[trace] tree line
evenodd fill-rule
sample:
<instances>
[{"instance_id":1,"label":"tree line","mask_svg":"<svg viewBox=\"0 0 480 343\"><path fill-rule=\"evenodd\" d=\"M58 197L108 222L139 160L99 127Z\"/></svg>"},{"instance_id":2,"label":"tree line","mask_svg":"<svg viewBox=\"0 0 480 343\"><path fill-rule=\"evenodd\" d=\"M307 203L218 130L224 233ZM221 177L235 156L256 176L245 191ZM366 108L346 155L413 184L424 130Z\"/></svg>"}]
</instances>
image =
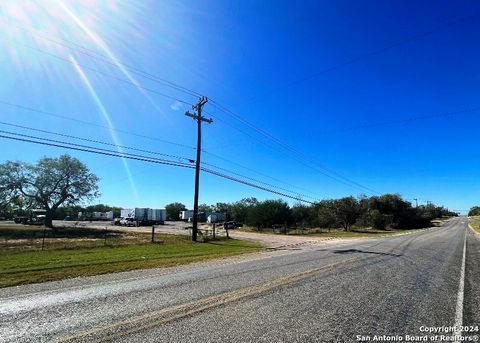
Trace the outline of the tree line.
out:
<instances>
[{"instance_id":1,"label":"tree line","mask_svg":"<svg viewBox=\"0 0 480 343\"><path fill-rule=\"evenodd\" d=\"M436 218L458 215L441 206L437 206L432 204L413 207L411 203L405 200L398 194L386 194L379 196L362 196L355 198L351 196L338 199L323 200L311 205L306 205L298 203L290 207L284 200L271 200L259 201L255 198L247 198L231 203L218 203L210 206L205 204L199 206L200 211L210 211L225 212L228 220L234 220L259 229L270 228L275 225L283 225L300 228L324 228L328 229L339 228L349 231L354 227L369 227L380 230L395 229L413 229L431 226L431 221Z\"/></svg>"},{"instance_id":2,"label":"tree line","mask_svg":"<svg viewBox=\"0 0 480 343\"><path fill-rule=\"evenodd\" d=\"M457 215L443 207L430 204L426 206L412 207L411 203L405 200L399 194L387 194L379 196L344 197L339 199L323 200L311 205L296 204L290 207L284 200L271 200L259 201L255 198L247 198L231 203L218 203L214 205L199 205L199 212L223 212L227 214L227 220L234 220L261 229L279 225L301 227L340 228L349 231L353 226L370 227L377 229L411 229L429 226L432 219L444 216ZM88 167L77 159L66 154L56 158L42 158L35 164L8 161L0 166L0 217L7 218L14 215L19 215L31 208L41 208L46 210L45 226L52 227L52 219L76 218L79 212L88 213L114 211L114 217L120 217L120 208L101 204L89 206L81 206L82 203L90 202L98 196L98 177L89 171ZM178 220L179 213L186 206L178 202L166 205L167 219ZM473 208L471 213L480 213L480 208Z\"/></svg>"},{"instance_id":3,"label":"tree line","mask_svg":"<svg viewBox=\"0 0 480 343\"><path fill-rule=\"evenodd\" d=\"M480 216L480 206L476 206L472 207L469 211L468 216Z\"/></svg>"}]
</instances>

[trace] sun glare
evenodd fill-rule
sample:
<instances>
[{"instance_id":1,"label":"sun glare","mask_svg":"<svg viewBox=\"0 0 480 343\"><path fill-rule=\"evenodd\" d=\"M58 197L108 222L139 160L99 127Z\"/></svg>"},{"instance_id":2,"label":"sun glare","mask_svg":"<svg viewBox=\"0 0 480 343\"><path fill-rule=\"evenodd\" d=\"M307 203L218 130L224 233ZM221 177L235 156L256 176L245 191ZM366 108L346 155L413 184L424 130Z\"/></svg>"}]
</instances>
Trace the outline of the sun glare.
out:
<instances>
[{"instance_id":1,"label":"sun glare","mask_svg":"<svg viewBox=\"0 0 480 343\"><path fill-rule=\"evenodd\" d=\"M140 84L124 67L110 46L121 47L122 40L118 39L122 31L131 30L134 25L131 2L123 1L120 7L117 0L103 1L92 1L48 0L41 1L29 0L1 0L0 5L0 25L5 26L0 32L0 39L6 42L2 45L8 57L20 71L24 70L29 72L37 68L51 79L58 76L85 90L94 101L97 108L99 117L107 123L110 128L114 129L113 121L88 76L74 56L74 50L80 48L84 51L91 51L100 54L110 61L116 68L115 72L120 73L134 85L156 107L149 95L142 89ZM129 179L133 195L138 202L139 197L131 171L126 160L122 159L125 171ZM122 144L114 132L110 130L111 139L117 145ZM73 69L75 73L65 73L65 67ZM119 152L123 152L121 148L117 148Z\"/></svg>"},{"instance_id":2,"label":"sun glare","mask_svg":"<svg viewBox=\"0 0 480 343\"><path fill-rule=\"evenodd\" d=\"M7 45L7 54L18 69L32 68L36 66L49 75L54 74L56 66L42 60L35 60L36 54L30 53L33 51L44 55L53 54L60 54L65 58L71 54L70 47L92 50L99 53L111 62L129 82L135 85L137 89L166 120L169 120L153 99L142 87L137 79L125 68L107 41L115 42L115 46L125 44L123 39L117 39L122 32L131 34L135 32L142 32L135 23L134 16L128 14L142 11L141 7L135 7L127 1L122 2L121 8L116 0L104 1L76 1L54 0L39 2L32 0L25 0L20 3L15 0L8 0L0 4L0 23L5 24L4 37L11 45ZM108 35L108 39L103 38L103 34Z\"/></svg>"},{"instance_id":3,"label":"sun glare","mask_svg":"<svg viewBox=\"0 0 480 343\"><path fill-rule=\"evenodd\" d=\"M114 62L119 63L107 42L121 48L125 44L121 38L127 34L136 35L141 31L135 21L138 14L142 12L142 8L131 1L124 1L119 5L118 0L100 1L86 0L82 1L62 0L45 0L41 1L31 0L1 0L0 5L0 24L2 28L0 35L6 46L7 54L17 67L21 68L23 64L32 67L32 62L38 62L39 58L36 54L32 54L29 48L36 48L59 54L67 58L70 53L69 48L57 42L71 43L76 47L81 46L94 50L105 55Z\"/></svg>"},{"instance_id":4,"label":"sun glare","mask_svg":"<svg viewBox=\"0 0 480 343\"><path fill-rule=\"evenodd\" d=\"M72 56L69 57L73 63L74 67L80 78L84 84L99 110L103 118L107 123L110 128L114 130L114 126L109 114L96 92L87 76ZM139 202L139 195L135 183L134 179L126 159L121 157L124 168L129 180L132 192L137 202ZM120 147L121 143L115 132L111 130L110 134L113 141L117 146L117 150L119 153L123 153L123 149Z\"/></svg>"}]
</instances>

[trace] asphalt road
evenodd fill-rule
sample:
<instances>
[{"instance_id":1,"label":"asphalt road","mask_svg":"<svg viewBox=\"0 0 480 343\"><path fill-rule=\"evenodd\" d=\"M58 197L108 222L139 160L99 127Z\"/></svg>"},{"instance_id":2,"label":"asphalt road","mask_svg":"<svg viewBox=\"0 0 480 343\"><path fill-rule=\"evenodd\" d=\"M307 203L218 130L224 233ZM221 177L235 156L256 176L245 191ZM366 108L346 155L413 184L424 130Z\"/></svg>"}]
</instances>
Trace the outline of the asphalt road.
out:
<instances>
[{"instance_id":1,"label":"asphalt road","mask_svg":"<svg viewBox=\"0 0 480 343\"><path fill-rule=\"evenodd\" d=\"M480 238L467 228L467 219L463 217L450 220L443 227L396 237L343 241L305 241L260 254L172 268L139 271L0 289L0 342L101 342L105 341L120 342L341 342L374 341L374 335L384 335L405 341L411 336L425 337L425 328L439 328L458 324L480 326L480 272L477 263L480 257ZM480 332L462 335L475 339ZM454 334L441 332L436 335L450 336Z\"/></svg>"}]
</instances>

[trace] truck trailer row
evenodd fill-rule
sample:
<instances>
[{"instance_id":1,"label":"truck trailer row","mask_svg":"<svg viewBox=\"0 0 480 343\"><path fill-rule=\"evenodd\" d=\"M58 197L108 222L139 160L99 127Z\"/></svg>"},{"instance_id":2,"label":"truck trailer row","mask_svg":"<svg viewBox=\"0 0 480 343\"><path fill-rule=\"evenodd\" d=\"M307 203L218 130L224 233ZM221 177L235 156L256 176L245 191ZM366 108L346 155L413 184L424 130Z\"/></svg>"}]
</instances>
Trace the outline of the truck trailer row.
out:
<instances>
[{"instance_id":1,"label":"truck trailer row","mask_svg":"<svg viewBox=\"0 0 480 343\"><path fill-rule=\"evenodd\" d=\"M121 216L122 220L118 223L121 225L132 226L139 226L156 225L163 224L166 219L166 209L137 208L131 209L121 209Z\"/></svg>"}]
</instances>

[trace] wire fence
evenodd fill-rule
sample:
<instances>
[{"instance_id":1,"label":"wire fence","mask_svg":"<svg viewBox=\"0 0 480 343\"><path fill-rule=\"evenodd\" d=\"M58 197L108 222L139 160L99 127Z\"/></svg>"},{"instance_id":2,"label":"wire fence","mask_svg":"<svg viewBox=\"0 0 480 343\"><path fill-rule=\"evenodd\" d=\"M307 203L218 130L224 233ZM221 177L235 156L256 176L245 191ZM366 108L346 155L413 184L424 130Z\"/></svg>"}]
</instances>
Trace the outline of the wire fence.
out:
<instances>
[{"instance_id":1,"label":"wire fence","mask_svg":"<svg viewBox=\"0 0 480 343\"><path fill-rule=\"evenodd\" d=\"M104 247L110 247L133 244L144 244L154 242L161 243L161 235L153 228L151 232L128 230L120 230L114 226L105 225L105 227L88 227L88 222L82 225L74 224L68 226L56 227L52 229L41 226L14 224L4 224L0 225L0 251L50 250ZM188 240L188 235L184 237Z\"/></svg>"},{"instance_id":2,"label":"wire fence","mask_svg":"<svg viewBox=\"0 0 480 343\"><path fill-rule=\"evenodd\" d=\"M0 222L0 252L13 251L34 251L68 249L108 247L154 243L161 243L166 240L170 241L174 239L185 241L191 241L192 227L183 225L160 225L137 227L129 227L115 226L109 223L81 221L63 222L59 225L54 223L54 228L49 228L39 225L31 225L17 224L13 222ZM213 225L201 224L198 233L198 242L207 242L226 235L222 226L217 225L215 230Z\"/></svg>"}]
</instances>

